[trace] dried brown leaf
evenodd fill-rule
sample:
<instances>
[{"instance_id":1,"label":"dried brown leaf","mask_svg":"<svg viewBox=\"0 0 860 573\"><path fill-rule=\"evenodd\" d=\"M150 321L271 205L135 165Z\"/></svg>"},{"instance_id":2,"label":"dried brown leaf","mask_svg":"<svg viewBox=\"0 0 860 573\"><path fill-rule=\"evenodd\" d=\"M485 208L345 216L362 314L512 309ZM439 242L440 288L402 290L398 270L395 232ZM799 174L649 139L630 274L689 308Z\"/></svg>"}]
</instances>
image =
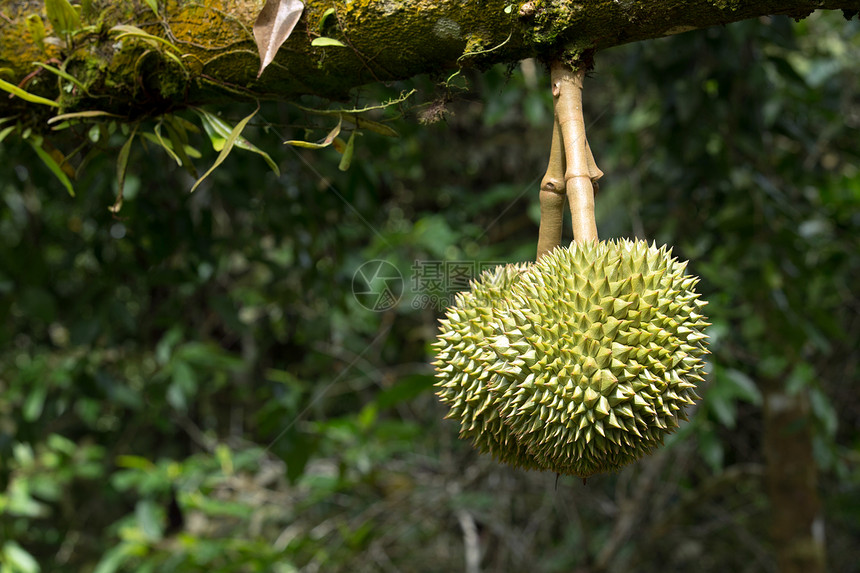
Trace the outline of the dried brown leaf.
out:
<instances>
[{"instance_id":1,"label":"dried brown leaf","mask_svg":"<svg viewBox=\"0 0 860 573\"><path fill-rule=\"evenodd\" d=\"M253 31L260 56L261 64L257 77L259 78L263 71L273 60L278 50L291 34L304 9L304 3L300 0L267 0L253 27Z\"/></svg>"}]
</instances>

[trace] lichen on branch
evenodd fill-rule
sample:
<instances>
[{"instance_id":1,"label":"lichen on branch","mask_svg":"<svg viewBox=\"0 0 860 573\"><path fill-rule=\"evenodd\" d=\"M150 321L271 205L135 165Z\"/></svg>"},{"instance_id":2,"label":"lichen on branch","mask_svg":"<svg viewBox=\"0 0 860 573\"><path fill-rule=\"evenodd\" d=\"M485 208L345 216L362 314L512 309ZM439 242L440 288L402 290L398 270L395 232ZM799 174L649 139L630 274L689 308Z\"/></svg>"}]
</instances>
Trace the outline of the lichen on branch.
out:
<instances>
[{"instance_id":1,"label":"lichen on branch","mask_svg":"<svg viewBox=\"0 0 860 573\"><path fill-rule=\"evenodd\" d=\"M775 13L801 17L818 8L860 10L860 0L696 0L682 3L666 0L627 1L570 0L309 0L294 31L265 72L258 79L259 59L251 27L263 4L262 0L172 0L156 3L157 11L143 0L93 0L73 2L81 23L73 30L54 30L58 18L49 18L43 1L0 0L0 79L59 104L59 114L96 109L135 118L191 105L234 99L293 98L304 93L342 99L354 87L373 82L405 79L421 73L448 74L461 67L483 67L535 56L550 59L562 52L577 53ZM35 125L51 114L45 109L16 97L0 97L0 117L16 115ZM138 27L145 35L128 35L121 39L112 31L117 25ZM75 81L37 67L35 62L53 65ZM146 34L164 40L153 42Z\"/></svg>"}]
</instances>

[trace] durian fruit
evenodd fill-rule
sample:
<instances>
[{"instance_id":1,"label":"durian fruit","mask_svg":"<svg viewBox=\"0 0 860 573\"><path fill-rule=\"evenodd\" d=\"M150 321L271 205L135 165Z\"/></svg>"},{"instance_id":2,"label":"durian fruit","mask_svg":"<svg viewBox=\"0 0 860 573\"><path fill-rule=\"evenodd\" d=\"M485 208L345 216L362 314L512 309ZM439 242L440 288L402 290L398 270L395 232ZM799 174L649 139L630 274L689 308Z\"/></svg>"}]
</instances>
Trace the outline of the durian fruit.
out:
<instances>
[{"instance_id":1,"label":"durian fruit","mask_svg":"<svg viewBox=\"0 0 860 573\"><path fill-rule=\"evenodd\" d=\"M437 359L434 364L438 370L437 395L451 408L446 418L459 419L461 437L472 439L477 449L491 454L502 462L528 469L542 468L516 439L501 419L489 390L492 386L503 382L493 368L503 366L489 346L493 334L494 311L504 308L510 295L510 288L528 268L528 263L498 266L485 272L471 284L471 289L457 294L454 305L448 309L446 318L441 321L441 332L434 346L437 350Z\"/></svg>"},{"instance_id":2,"label":"durian fruit","mask_svg":"<svg viewBox=\"0 0 860 573\"><path fill-rule=\"evenodd\" d=\"M685 264L672 257L669 251L644 242L623 239L616 241L574 243L568 248L557 248L530 265L497 269L473 283L471 291L458 297L441 326L436 364L440 399L451 407L449 417L461 420L461 434L502 461L530 469L541 469L585 477L597 472L615 470L654 450L685 416L684 408L698 398L694 388L702 379L706 337L701 330L708 325L700 311L705 304L692 289L699 279L685 274Z\"/></svg>"}]
</instances>

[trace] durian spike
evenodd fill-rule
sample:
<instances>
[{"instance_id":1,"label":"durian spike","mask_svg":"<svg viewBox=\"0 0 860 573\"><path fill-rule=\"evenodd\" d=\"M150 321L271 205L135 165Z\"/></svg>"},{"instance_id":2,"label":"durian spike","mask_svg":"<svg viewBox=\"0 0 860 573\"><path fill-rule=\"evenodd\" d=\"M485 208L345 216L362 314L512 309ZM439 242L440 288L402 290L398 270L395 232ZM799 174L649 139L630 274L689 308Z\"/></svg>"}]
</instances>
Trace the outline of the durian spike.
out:
<instances>
[{"instance_id":1,"label":"durian spike","mask_svg":"<svg viewBox=\"0 0 860 573\"><path fill-rule=\"evenodd\" d=\"M594 183L604 174L596 166L585 135L585 126L582 107L582 90L585 71L584 67L574 71L560 61L552 63L551 74L556 121L560 127L565 157L565 186L570 207L575 242L598 241L594 210Z\"/></svg>"},{"instance_id":2,"label":"durian spike","mask_svg":"<svg viewBox=\"0 0 860 573\"><path fill-rule=\"evenodd\" d=\"M552 139L549 162L540 187L540 223L537 253L537 260L561 244L565 195L565 160L560 127L555 120L553 127Z\"/></svg>"}]
</instances>

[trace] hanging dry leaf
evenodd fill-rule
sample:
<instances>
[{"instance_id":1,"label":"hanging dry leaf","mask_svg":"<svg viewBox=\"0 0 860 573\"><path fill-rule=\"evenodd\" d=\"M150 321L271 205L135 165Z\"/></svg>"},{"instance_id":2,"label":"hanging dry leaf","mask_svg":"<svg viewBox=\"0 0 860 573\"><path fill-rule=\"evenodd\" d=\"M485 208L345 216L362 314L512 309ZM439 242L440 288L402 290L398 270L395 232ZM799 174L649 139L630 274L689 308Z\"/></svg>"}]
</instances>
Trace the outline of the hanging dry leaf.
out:
<instances>
[{"instance_id":1,"label":"hanging dry leaf","mask_svg":"<svg viewBox=\"0 0 860 573\"><path fill-rule=\"evenodd\" d=\"M261 61L261 65L257 77L259 78L263 71L273 60L280 46L287 40L303 12L304 4L301 0L267 0L254 25L253 30Z\"/></svg>"}]
</instances>

